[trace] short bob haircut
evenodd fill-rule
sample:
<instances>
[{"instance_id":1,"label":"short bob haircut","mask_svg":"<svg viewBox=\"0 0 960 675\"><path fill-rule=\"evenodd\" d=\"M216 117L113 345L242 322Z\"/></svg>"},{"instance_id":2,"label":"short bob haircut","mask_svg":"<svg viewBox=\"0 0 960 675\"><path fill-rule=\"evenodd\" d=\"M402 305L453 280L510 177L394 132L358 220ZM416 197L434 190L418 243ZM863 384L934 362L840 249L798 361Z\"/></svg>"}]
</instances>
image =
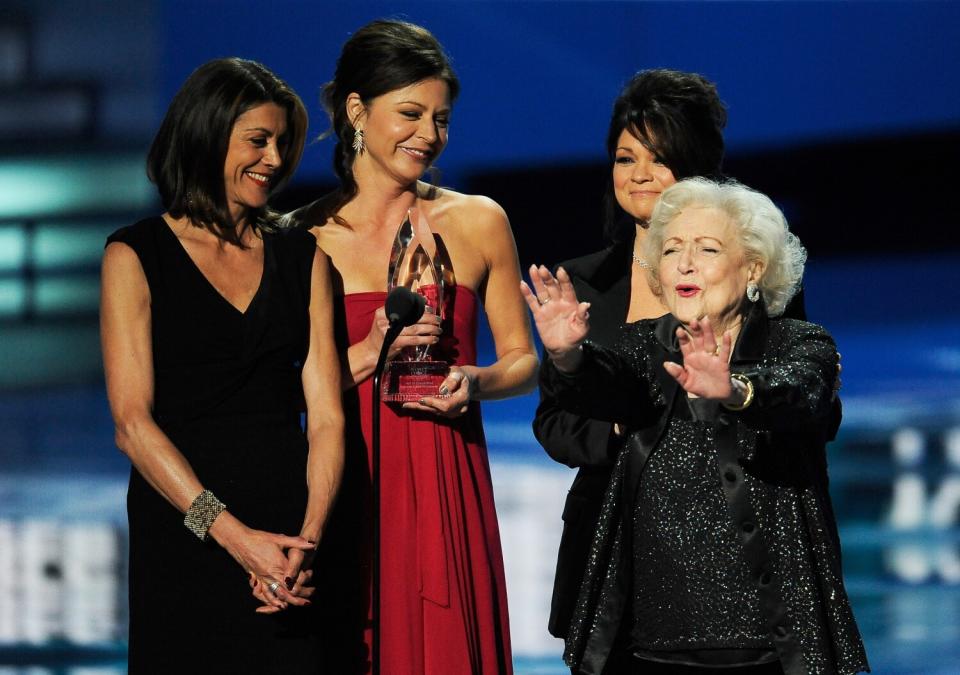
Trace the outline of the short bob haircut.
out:
<instances>
[{"instance_id":1,"label":"short bob haircut","mask_svg":"<svg viewBox=\"0 0 960 675\"><path fill-rule=\"evenodd\" d=\"M344 44L337 62L334 78L323 86L322 102L331 122L331 129L323 135L333 135L336 140L333 156L333 168L341 184L333 199L325 205L323 216L329 218L356 195L358 189L353 173L353 165L356 155L352 146L355 130L346 110L346 100L351 93L357 93L365 104L382 95L430 79L439 79L447 84L451 104L456 101L460 88L460 83L441 44L426 28L406 21L380 19L369 23L356 31Z\"/></svg>"},{"instance_id":2,"label":"short bob haircut","mask_svg":"<svg viewBox=\"0 0 960 675\"><path fill-rule=\"evenodd\" d=\"M241 245L240 235L231 216L225 190L224 169L231 133L236 119L245 112L264 103L274 103L287 112L286 140L280 143L282 164L271 189L276 190L286 182L296 169L302 154L308 123L306 110L301 100L289 86L260 63L237 58L222 58L205 63L190 75L171 102L149 152L147 163L148 177L157 185L165 209L175 218L186 216L195 224L206 228L225 241ZM254 228L267 227L268 215L264 208L250 214L247 223Z\"/></svg>"},{"instance_id":3,"label":"short bob haircut","mask_svg":"<svg viewBox=\"0 0 960 675\"><path fill-rule=\"evenodd\" d=\"M627 82L614 104L606 142L606 148L610 165L614 164L618 140L625 129L635 136L651 153L660 158L678 181L695 175L718 179L722 177L722 163L725 151L723 132L727 119L727 113L714 84L699 74L666 69L653 69L639 72ZM635 222L617 203L613 187L612 172L607 172L604 202L604 234L612 242L631 241L635 235Z\"/></svg>"},{"instance_id":4,"label":"short bob haircut","mask_svg":"<svg viewBox=\"0 0 960 675\"><path fill-rule=\"evenodd\" d=\"M651 216L648 234L644 242L644 257L650 265L651 286L659 295L661 291L658 274L665 228L685 210L693 208L713 208L727 216L736 227L748 262L761 261L765 268L758 285L769 316L774 317L781 315L789 302L799 289L807 254L799 239L789 231L785 216L768 197L735 181L717 182L702 178L690 178L677 183L663 192Z\"/></svg>"}]
</instances>

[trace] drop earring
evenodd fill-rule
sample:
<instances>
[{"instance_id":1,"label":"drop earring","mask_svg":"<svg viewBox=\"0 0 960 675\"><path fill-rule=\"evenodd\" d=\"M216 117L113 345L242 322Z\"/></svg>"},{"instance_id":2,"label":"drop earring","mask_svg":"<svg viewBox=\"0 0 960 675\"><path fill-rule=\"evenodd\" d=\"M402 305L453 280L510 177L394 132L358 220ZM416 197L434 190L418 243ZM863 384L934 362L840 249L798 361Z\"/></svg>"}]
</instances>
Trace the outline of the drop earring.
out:
<instances>
[{"instance_id":1,"label":"drop earring","mask_svg":"<svg viewBox=\"0 0 960 675\"><path fill-rule=\"evenodd\" d=\"M364 148L364 134L361 128L356 128L355 131L352 144L352 147L356 155L360 155L363 154Z\"/></svg>"}]
</instances>

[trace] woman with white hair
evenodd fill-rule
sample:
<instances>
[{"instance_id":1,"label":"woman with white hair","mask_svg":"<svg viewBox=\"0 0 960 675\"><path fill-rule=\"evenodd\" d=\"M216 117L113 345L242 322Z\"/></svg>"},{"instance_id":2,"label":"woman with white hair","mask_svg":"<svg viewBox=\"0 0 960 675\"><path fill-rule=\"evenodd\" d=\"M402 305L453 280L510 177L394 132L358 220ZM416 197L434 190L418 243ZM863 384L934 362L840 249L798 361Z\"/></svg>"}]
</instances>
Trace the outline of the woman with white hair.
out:
<instances>
[{"instance_id":1,"label":"woman with white hair","mask_svg":"<svg viewBox=\"0 0 960 675\"><path fill-rule=\"evenodd\" d=\"M688 178L665 190L652 215L644 249L653 287L671 314L625 325L616 351L589 342L589 303L580 303L563 268L554 276L544 267L531 267L532 288L521 285L548 356L541 371L541 394L567 410L616 423L625 430L627 441L616 458L566 644L565 658L575 673L600 674L611 655L628 654L635 673L679 673L718 669L736 673L856 673L869 667L842 582L839 541L827 487L825 444L829 434L837 355L833 340L819 325L778 317L800 284L806 252L770 199L740 184ZM598 448L597 462L608 461L605 448Z\"/></svg>"}]
</instances>

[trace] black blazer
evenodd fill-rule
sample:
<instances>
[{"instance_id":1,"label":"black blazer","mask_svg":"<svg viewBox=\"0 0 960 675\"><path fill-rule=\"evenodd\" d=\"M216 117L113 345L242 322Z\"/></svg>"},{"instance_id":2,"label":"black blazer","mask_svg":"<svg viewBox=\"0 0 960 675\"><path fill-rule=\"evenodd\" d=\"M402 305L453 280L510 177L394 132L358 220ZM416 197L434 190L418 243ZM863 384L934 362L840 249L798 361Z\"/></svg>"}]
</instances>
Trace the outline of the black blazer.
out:
<instances>
[{"instance_id":1,"label":"black blazer","mask_svg":"<svg viewBox=\"0 0 960 675\"><path fill-rule=\"evenodd\" d=\"M548 629L554 637L565 638L584 571L587 552L597 524L601 500L610 478L610 466L584 466L598 448L607 448L611 461L617 455L622 439L613 433L613 424L584 417L562 410L553 402L544 400L542 395L533 424L534 434L551 458L579 470L570 488L563 512L563 531L559 548ZM579 300L591 303L590 339L601 346L614 347L628 310L630 291L631 254L633 241L621 243L595 253L561 263L573 282Z\"/></svg>"},{"instance_id":2,"label":"black blazer","mask_svg":"<svg viewBox=\"0 0 960 675\"><path fill-rule=\"evenodd\" d=\"M613 461L622 446L623 438L613 434L613 423L591 419L560 409L555 401L545 400L543 392L533 423L534 434L551 458L578 470L567 496L562 517L564 525L558 555L548 627L550 635L565 639L579 590L591 541L596 528L603 494L608 484ZM601 251L560 263L572 279L579 301L590 302L590 342L614 349L629 308L633 239L610 246ZM801 290L788 305L784 317L800 319L806 318ZM598 448L605 448L610 464L596 467L595 459ZM834 433L839 424L839 404L834 411L835 420Z\"/></svg>"}]
</instances>

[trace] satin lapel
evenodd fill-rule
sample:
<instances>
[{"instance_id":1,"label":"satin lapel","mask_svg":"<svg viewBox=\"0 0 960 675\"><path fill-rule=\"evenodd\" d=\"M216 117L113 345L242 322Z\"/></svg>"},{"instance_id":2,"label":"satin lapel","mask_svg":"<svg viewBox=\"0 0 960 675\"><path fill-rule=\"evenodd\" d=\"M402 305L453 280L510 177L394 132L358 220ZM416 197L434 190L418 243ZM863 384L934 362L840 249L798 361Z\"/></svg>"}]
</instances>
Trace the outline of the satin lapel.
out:
<instances>
[{"instance_id":1,"label":"satin lapel","mask_svg":"<svg viewBox=\"0 0 960 675\"><path fill-rule=\"evenodd\" d=\"M615 345L625 320L629 298L630 279L626 277L617 281L610 287L601 292L583 283L579 284L578 295L580 300L591 303L590 315L591 332L590 339L599 344L610 347Z\"/></svg>"},{"instance_id":2,"label":"satin lapel","mask_svg":"<svg viewBox=\"0 0 960 675\"><path fill-rule=\"evenodd\" d=\"M730 364L755 364L762 360L768 337L769 329L765 304L762 298L756 302L751 304L743 319L743 325L734 348Z\"/></svg>"},{"instance_id":3,"label":"satin lapel","mask_svg":"<svg viewBox=\"0 0 960 675\"><path fill-rule=\"evenodd\" d=\"M657 320L655 331L656 339L662 351L656 355L651 355L651 368L663 392L664 398L672 410L672 404L680 384L664 369L662 363L668 360L680 364L684 362L677 342L676 331L680 324L672 315L666 315Z\"/></svg>"},{"instance_id":4,"label":"satin lapel","mask_svg":"<svg viewBox=\"0 0 960 675\"><path fill-rule=\"evenodd\" d=\"M575 286L579 300L591 303L591 340L606 347L613 347L618 339L620 329L624 323L627 315L630 291L629 244L622 243L613 246L602 255L592 256L588 265L580 258L581 267L571 266Z\"/></svg>"},{"instance_id":5,"label":"satin lapel","mask_svg":"<svg viewBox=\"0 0 960 675\"><path fill-rule=\"evenodd\" d=\"M660 441L671 416L679 385L661 365L667 360L681 362L679 351L671 351L671 345L675 343L675 338L671 340L679 323L669 314L656 321L655 334L657 338L658 348L648 355L647 373L656 378L662 390L666 406L655 424L631 434L626 441L630 451L625 473L623 498L627 504L635 503L636 494L643 469L651 453Z\"/></svg>"}]
</instances>

